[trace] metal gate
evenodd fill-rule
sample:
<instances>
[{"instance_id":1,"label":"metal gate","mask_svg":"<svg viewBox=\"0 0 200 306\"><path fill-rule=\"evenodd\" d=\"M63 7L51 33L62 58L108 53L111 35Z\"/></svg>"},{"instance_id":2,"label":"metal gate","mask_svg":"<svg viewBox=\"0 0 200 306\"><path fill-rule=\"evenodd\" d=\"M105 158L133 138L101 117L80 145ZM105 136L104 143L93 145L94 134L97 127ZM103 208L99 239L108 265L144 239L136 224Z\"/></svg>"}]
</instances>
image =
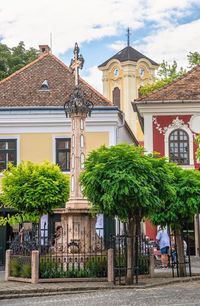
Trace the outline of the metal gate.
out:
<instances>
[{"instance_id":1,"label":"metal gate","mask_svg":"<svg viewBox=\"0 0 200 306\"><path fill-rule=\"evenodd\" d=\"M179 233L178 232L176 228L170 229L170 247L169 266L171 266L172 270L172 276L175 277L179 277L184 275L181 275L181 269L183 272L185 277L186 276L192 276L191 268L190 251L191 250L190 246L190 242L189 235L190 235L189 228L187 222L185 222L185 230ZM180 239L183 245L183 258L178 257L178 239Z\"/></svg>"},{"instance_id":2,"label":"metal gate","mask_svg":"<svg viewBox=\"0 0 200 306\"><path fill-rule=\"evenodd\" d=\"M127 248L127 241L128 235L117 235L113 237L114 260L114 284L119 285L125 285L127 282L127 253L128 255ZM138 284L140 275L149 274L150 255L148 242L144 236L140 235L135 237L135 242L133 246L133 266L130 268L133 272L133 283Z\"/></svg>"}]
</instances>

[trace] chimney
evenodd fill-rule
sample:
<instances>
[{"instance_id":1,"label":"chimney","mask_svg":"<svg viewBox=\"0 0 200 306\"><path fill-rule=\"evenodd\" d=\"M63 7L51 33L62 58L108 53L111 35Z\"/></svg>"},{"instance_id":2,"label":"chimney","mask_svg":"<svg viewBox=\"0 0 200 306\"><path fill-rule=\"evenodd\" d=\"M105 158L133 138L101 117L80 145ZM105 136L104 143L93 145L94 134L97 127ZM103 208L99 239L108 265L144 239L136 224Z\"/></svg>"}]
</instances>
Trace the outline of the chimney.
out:
<instances>
[{"instance_id":1,"label":"chimney","mask_svg":"<svg viewBox=\"0 0 200 306\"><path fill-rule=\"evenodd\" d=\"M41 53L49 53L51 50L49 46L47 45L39 45L39 49Z\"/></svg>"}]
</instances>

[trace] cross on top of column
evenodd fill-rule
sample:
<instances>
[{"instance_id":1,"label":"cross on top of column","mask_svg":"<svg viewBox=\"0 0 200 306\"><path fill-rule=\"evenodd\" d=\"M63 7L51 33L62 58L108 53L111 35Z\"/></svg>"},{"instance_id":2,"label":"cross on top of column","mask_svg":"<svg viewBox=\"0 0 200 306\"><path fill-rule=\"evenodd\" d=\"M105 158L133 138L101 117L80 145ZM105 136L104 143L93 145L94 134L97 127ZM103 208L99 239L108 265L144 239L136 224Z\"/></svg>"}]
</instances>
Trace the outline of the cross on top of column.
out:
<instances>
[{"instance_id":1,"label":"cross on top of column","mask_svg":"<svg viewBox=\"0 0 200 306\"><path fill-rule=\"evenodd\" d=\"M80 50L76 41L75 46L73 52L74 53L74 57L71 61L70 66L71 69L75 71L75 86L78 86L79 82L79 69L82 69L83 68L84 60L83 56L80 54L79 56L79 52Z\"/></svg>"}]
</instances>

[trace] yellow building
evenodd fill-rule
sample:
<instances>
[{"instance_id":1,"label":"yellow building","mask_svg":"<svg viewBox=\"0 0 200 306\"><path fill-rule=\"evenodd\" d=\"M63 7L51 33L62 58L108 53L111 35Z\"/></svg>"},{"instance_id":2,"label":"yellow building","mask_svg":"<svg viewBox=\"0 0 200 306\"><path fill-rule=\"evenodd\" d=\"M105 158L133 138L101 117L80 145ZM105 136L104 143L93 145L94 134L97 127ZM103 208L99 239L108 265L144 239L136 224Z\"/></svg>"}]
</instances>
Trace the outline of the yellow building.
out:
<instances>
[{"instance_id":1,"label":"yellow building","mask_svg":"<svg viewBox=\"0 0 200 306\"><path fill-rule=\"evenodd\" d=\"M118 106L125 114L125 118L128 124L133 132L136 136L139 141L143 141L143 136L140 125L138 121L137 114L133 110L131 103L134 100L138 98L138 90L140 86L144 85L153 81L154 74L157 67L158 69L158 64L128 45L127 47L120 51L102 64L97 67L103 72L102 82L103 80L103 92L104 96L108 98L112 103L114 105Z\"/></svg>"}]
</instances>

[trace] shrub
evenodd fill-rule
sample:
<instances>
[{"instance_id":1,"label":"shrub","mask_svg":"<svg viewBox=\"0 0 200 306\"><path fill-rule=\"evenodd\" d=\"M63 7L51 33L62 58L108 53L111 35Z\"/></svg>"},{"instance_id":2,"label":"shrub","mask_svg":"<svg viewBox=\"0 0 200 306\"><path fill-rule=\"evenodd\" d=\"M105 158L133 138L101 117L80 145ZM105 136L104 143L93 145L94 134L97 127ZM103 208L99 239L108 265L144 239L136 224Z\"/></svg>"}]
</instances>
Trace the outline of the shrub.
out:
<instances>
[{"instance_id":1,"label":"shrub","mask_svg":"<svg viewBox=\"0 0 200 306\"><path fill-rule=\"evenodd\" d=\"M31 265L30 263L26 263L22 265L20 271L20 276L24 278L31 278Z\"/></svg>"},{"instance_id":2,"label":"shrub","mask_svg":"<svg viewBox=\"0 0 200 306\"><path fill-rule=\"evenodd\" d=\"M11 259L10 266L10 275L15 277L19 277L20 275L20 264L19 260L15 259Z\"/></svg>"},{"instance_id":3,"label":"shrub","mask_svg":"<svg viewBox=\"0 0 200 306\"><path fill-rule=\"evenodd\" d=\"M11 259L10 266L10 275L16 277L31 278L31 262L24 262L24 261L23 257L19 256L20 257L13 258Z\"/></svg>"},{"instance_id":4,"label":"shrub","mask_svg":"<svg viewBox=\"0 0 200 306\"><path fill-rule=\"evenodd\" d=\"M41 257L40 260L40 278L65 278L98 277L106 277L107 275L107 257L97 256L99 257L91 257L86 263L84 267L68 267L68 270L65 270L62 263L55 262L51 260L51 258L50 257L48 261L45 261L45 259Z\"/></svg>"},{"instance_id":5,"label":"shrub","mask_svg":"<svg viewBox=\"0 0 200 306\"><path fill-rule=\"evenodd\" d=\"M106 277L107 275L107 257L103 256L98 256L94 257L91 257L87 262L85 266L85 269L90 271L91 275L95 277Z\"/></svg>"}]
</instances>

